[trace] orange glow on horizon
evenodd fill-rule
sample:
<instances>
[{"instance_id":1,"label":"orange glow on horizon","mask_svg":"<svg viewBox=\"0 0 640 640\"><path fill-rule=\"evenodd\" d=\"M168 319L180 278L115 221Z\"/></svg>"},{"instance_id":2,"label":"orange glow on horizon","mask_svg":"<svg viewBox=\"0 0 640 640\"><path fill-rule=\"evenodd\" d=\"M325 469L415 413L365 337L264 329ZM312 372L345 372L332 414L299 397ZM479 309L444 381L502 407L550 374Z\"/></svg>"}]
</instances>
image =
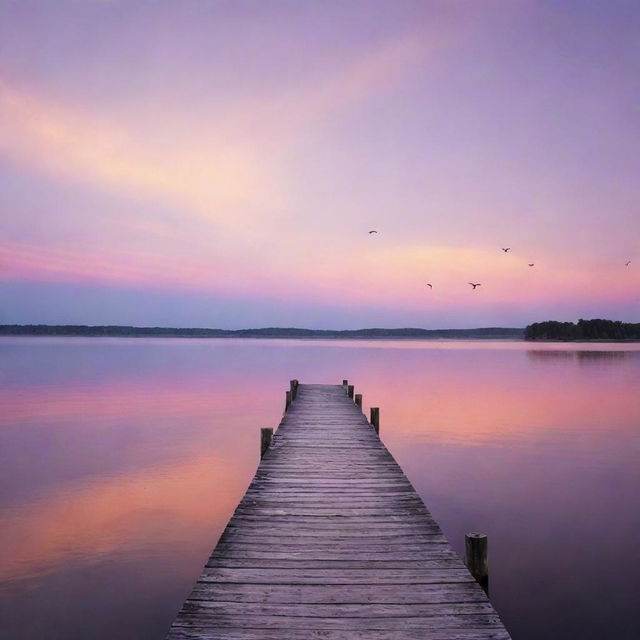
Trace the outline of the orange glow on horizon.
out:
<instances>
[{"instance_id":1,"label":"orange glow on horizon","mask_svg":"<svg viewBox=\"0 0 640 640\"><path fill-rule=\"evenodd\" d=\"M148 252L116 252L106 249L101 252L63 249L47 249L37 246L4 242L0 247L3 280L100 283L157 289L176 290L278 299L283 296L294 296L297 300L322 304L341 302L357 306L393 304L407 309L434 308L471 308L488 304L533 304L553 300L564 301L594 298L604 302L626 301L640 285L640 275L613 265L589 269L575 266L551 259L531 269L523 262L505 264L505 258L494 251L460 247L403 247L380 249L364 246L324 263L299 256L294 270L291 263L271 263L266 269L260 269L260 255L251 263L236 257L190 257L171 260L171 267L165 255ZM481 287L473 292L468 284L471 280L481 282ZM427 281L435 284L431 290L426 287Z\"/></svg>"}]
</instances>

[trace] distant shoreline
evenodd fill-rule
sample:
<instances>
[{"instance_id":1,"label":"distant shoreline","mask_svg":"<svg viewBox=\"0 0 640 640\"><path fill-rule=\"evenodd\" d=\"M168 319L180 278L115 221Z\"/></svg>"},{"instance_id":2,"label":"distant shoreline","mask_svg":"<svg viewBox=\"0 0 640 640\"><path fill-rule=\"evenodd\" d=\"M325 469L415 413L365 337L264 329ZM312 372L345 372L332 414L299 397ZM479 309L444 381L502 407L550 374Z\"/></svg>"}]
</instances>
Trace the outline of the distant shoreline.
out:
<instances>
[{"instance_id":1,"label":"distant shoreline","mask_svg":"<svg viewBox=\"0 0 640 640\"><path fill-rule=\"evenodd\" d=\"M389 329L375 328L351 330L332 330L289 328L268 328L231 330L202 328L139 327L119 325L13 325L0 325L0 337L81 337L104 338L167 338L212 339L216 338L235 339L286 339L337 340L455 340L466 341L479 340L525 341L533 345L540 343L639 343L639 338L526 338L525 329L496 327L465 329L436 329L402 328Z\"/></svg>"},{"instance_id":2,"label":"distant shoreline","mask_svg":"<svg viewBox=\"0 0 640 640\"><path fill-rule=\"evenodd\" d=\"M383 337L375 336L342 337L304 336L264 336L254 335L232 336L207 336L185 335L77 335L52 334L48 335L40 334L14 334L0 333L0 338L83 338L110 339L117 338L138 339L142 340L152 338L166 339L203 340L291 340L327 342L334 341L381 341L387 340L400 341L423 341L427 342L446 341L470 342L477 341L526 342L522 337L498 336L454 337L428 337L418 336L414 337L398 336L387 336ZM614 340L604 341L561 341L549 340L548 342L623 342ZM626 342L640 342L640 341L628 340Z\"/></svg>"},{"instance_id":3,"label":"distant shoreline","mask_svg":"<svg viewBox=\"0 0 640 640\"><path fill-rule=\"evenodd\" d=\"M577 323L556 321L552 320L530 324L524 329L524 340L534 342L612 342L635 342L640 341L640 323L631 323L598 318L592 319L579 319Z\"/></svg>"},{"instance_id":4,"label":"distant shoreline","mask_svg":"<svg viewBox=\"0 0 640 640\"><path fill-rule=\"evenodd\" d=\"M534 339L528 338L523 340L530 344L545 343L636 343L640 342L640 339L636 338L612 339L614 338L590 339L585 338L575 339Z\"/></svg>"},{"instance_id":5,"label":"distant shoreline","mask_svg":"<svg viewBox=\"0 0 640 640\"><path fill-rule=\"evenodd\" d=\"M353 337L280 335L276 336L256 335L249 335L235 336L231 335L214 336L165 334L161 335L143 334L132 335L118 334L66 334L8 333L0 331L0 338L96 338L122 338L143 339L152 338L189 340L193 339L256 340L285 340L340 341L382 341L386 340L403 341L417 341L434 342L438 341L481 342L491 340L505 342L523 342L528 344L533 348L535 344L640 344L640 339L576 339L572 340L552 339L529 340L516 336L491 336L485 335L464 337L460 336L438 336L434 337L420 336L411 337L403 336L359 336Z\"/></svg>"},{"instance_id":6,"label":"distant shoreline","mask_svg":"<svg viewBox=\"0 0 640 640\"><path fill-rule=\"evenodd\" d=\"M524 329L495 327L468 329L429 329L409 328L387 329L376 328L352 330L331 330L288 328L269 328L230 330L201 328L138 327L113 325L103 326L76 325L0 325L0 336L71 337L152 337L175 338L235 338L310 339L431 339L474 339L479 340L496 339L523 340Z\"/></svg>"}]
</instances>

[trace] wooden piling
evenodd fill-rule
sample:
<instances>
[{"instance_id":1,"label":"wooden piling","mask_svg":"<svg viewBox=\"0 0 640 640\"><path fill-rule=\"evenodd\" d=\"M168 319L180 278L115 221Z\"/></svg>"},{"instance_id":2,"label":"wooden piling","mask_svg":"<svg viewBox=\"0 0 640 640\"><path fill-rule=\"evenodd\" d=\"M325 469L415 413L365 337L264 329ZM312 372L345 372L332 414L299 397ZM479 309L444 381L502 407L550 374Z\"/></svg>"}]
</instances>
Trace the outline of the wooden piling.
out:
<instances>
[{"instance_id":1,"label":"wooden piling","mask_svg":"<svg viewBox=\"0 0 640 640\"><path fill-rule=\"evenodd\" d=\"M345 390L346 391L348 384L348 380L343 378L342 385Z\"/></svg>"},{"instance_id":2,"label":"wooden piling","mask_svg":"<svg viewBox=\"0 0 640 640\"><path fill-rule=\"evenodd\" d=\"M465 563L470 572L484 590L488 593L488 542L487 535L482 533L473 532L465 535Z\"/></svg>"},{"instance_id":3,"label":"wooden piling","mask_svg":"<svg viewBox=\"0 0 640 640\"><path fill-rule=\"evenodd\" d=\"M361 410L362 408L362 394L355 394L355 403Z\"/></svg>"},{"instance_id":4,"label":"wooden piling","mask_svg":"<svg viewBox=\"0 0 640 640\"><path fill-rule=\"evenodd\" d=\"M297 389L298 384L298 380L294 379L289 381L290 382L291 401L295 400Z\"/></svg>"},{"instance_id":5,"label":"wooden piling","mask_svg":"<svg viewBox=\"0 0 640 640\"><path fill-rule=\"evenodd\" d=\"M348 385L347 388L348 397L352 399L354 398L354 385Z\"/></svg>"},{"instance_id":6,"label":"wooden piling","mask_svg":"<svg viewBox=\"0 0 640 640\"><path fill-rule=\"evenodd\" d=\"M261 428L260 451L260 459L262 459L269 448L272 440L273 434L273 428Z\"/></svg>"},{"instance_id":7,"label":"wooden piling","mask_svg":"<svg viewBox=\"0 0 640 640\"><path fill-rule=\"evenodd\" d=\"M289 391L286 391L285 402L285 412L288 411L292 401L292 393L289 389Z\"/></svg>"},{"instance_id":8,"label":"wooden piling","mask_svg":"<svg viewBox=\"0 0 640 640\"><path fill-rule=\"evenodd\" d=\"M370 407L370 422L377 435L379 435L379 407Z\"/></svg>"}]
</instances>

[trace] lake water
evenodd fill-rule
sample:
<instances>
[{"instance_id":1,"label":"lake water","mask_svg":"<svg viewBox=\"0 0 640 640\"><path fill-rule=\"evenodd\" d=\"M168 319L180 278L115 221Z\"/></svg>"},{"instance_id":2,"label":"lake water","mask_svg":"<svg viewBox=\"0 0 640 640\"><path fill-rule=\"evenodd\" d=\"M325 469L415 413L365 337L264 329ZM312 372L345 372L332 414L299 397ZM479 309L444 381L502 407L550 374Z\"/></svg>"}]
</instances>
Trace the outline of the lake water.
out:
<instances>
[{"instance_id":1,"label":"lake water","mask_svg":"<svg viewBox=\"0 0 640 640\"><path fill-rule=\"evenodd\" d=\"M2 338L0 344L0 635L2 639L162 639L252 477L258 462L259 427L278 425L289 381L336 383L347 377L364 397L364 406L380 406L382 437L460 554L466 531L481 530L489 534L491 599L515 639L639 639L638 595L640 591L640 345L566 345L511 342L372 342L253 340Z\"/></svg>"}]
</instances>

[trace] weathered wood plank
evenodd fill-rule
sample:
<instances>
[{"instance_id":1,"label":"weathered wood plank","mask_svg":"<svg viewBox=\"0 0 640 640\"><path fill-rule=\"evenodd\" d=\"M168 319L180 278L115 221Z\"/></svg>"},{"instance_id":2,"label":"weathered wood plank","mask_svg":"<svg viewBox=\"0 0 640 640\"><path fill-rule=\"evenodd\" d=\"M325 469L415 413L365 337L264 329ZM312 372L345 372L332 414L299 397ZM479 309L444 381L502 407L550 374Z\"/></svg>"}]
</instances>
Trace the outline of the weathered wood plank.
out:
<instances>
[{"instance_id":1,"label":"weathered wood plank","mask_svg":"<svg viewBox=\"0 0 640 640\"><path fill-rule=\"evenodd\" d=\"M414 585L411 590L399 590L396 585L306 585L222 584L204 582L197 582L189 598L193 600L276 603L360 604L382 603L389 604L414 604L438 602L452 602L485 601L486 597L483 591L474 583Z\"/></svg>"},{"instance_id":2,"label":"weathered wood plank","mask_svg":"<svg viewBox=\"0 0 640 640\"><path fill-rule=\"evenodd\" d=\"M224 542L234 542L258 545L262 547L266 545L285 545L292 548L322 545L338 545L344 549L352 547L360 549L365 545L369 548L377 549L410 548L423 548L424 544L433 541L447 542L445 538L438 532L423 534L408 534L400 530L393 532L386 536L369 535L365 536L356 534L351 536L341 534L338 529L325 535L317 534L312 530L301 535L296 531L267 530L263 531L258 527L251 531L243 530L239 532L227 532L219 541Z\"/></svg>"},{"instance_id":3,"label":"weathered wood plank","mask_svg":"<svg viewBox=\"0 0 640 640\"><path fill-rule=\"evenodd\" d=\"M295 550L299 548L304 550L312 548L317 551L335 551L337 547L341 550L361 550L365 548L371 552L381 552L386 553L390 550L399 549L412 549L426 551L433 549L433 544L437 542L449 548L448 544L444 536L436 534L419 536L411 538L392 536L386 538L376 537L368 537L364 543L361 536L314 536L301 538L297 536L266 536L256 529L254 534L238 533L227 534L221 538L216 550L220 548L222 544L229 545L229 550L232 544L234 549L258 547L264 551L280 551L284 549Z\"/></svg>"},{"instance_id":4,"label":"weathered wood plank","mask_svg":"<svg viewBox=\"0 0 640 640\"><path fill-rule=\"evenodd\" d=\"M249 559L233 557L217 557L209 560L206 566L213 568L250 568L260 570L265 568L282 569L324 569L328 568L351 569L413 569L417 568L426 569L458 569L460 565L458 560L447 558L431 558L427 560L387 560L383 558L371 559L350 560L346 558L328 560L324 559Z\"/></svg>"},{"instance_id":5,"label":"weathered wood plank","mask_svg":"<svg viewBox=\"0 0 640 640\"><path fill-rule=\"evenodd\" d=\"M356 629L342 630L315 630L311 629L299 630L284 627L278 628L225 628L216 629L215 636L211 635L211 626L200 627L193 623L177 622L171 630L171 640L211 640L214 636L216 640L376 640L451 640L511 640L508 632L503 628L463 629L450 628L445 630L431 629L427 638L423 630L404 629L399 637L397 630L360 630Z\"/></svg>"},{"instance_id":6,"label":"weathered wood plank","mask_svg":"<svg viewBox=\"0 0 640 640\"><path fill-rule=\"evenodd\" d=\"M233 615L250 616L284 616L288 618L363 618L367 619L384 618L412 618L450 616L459 614L472 615L494 614L490 602L478 600L466 602L451 602L394 604L372 603L347 604L289 603L285 604L239 603L228 601L190 600L189 608L195 613L201 613L205 615L229 616Z\"/></svg>"},{"instance_id":7,"label":"weathered wood plank","mask_svg":"<svg viewBox=\"0 0 640 640\"><path fill-rule=\"evenodd\" d=\"M280 520L255 520L237 517L232 519L225 532L242 532L248 535L260 530L266 534L291 535L292 530L294 536L299 537L307 536L316 537L339 536L360 538L423 535L443 534L433 520L421 519L417 522L382 521L376 520L367 522L375 524L375 528L363 527L360 520L345 519L328 522L317 522L317 519L299 519L295 521L295 529L290 523Z\"/></svg>"},{"instance_id":8,"label":"weathered wood plank","mask_svg":"<svg viewBox=\"0 0 640 640\"><path fill-rule=\"evenodd\" d=\"M476 583L466 568L440 569L355 569L335 568L301 569L249 568L205 568L199 579L204 582L219 582L265 584L387 584L404 585L465 582Z\"/></svg>"},{"instance_id":9,"label":"weathered wood plank","mask_svg":"<svg viewBox=\"0 0 640 640\"><path fill-rule=\"evenodd\" d=\"M353 629L370 630L395 630L399 638L405 629L417 629L427 631L432 629L500 627L501 623L497 614L469 614L453 612L449 615L445 614L429 616L423 614L415 617L394 616L380 617L333 617L329 618L310 615L293 615L289 616L260 614L224 613L224 607L218 607L213 603L187 601L187 605L182 612L201 624L212 625L214 629L227 627L244 628L277 628L309 630ZM211 610L207 611L207 605L211 605ZM313 609L313 605L307 605L308 609Z\"/></svg>"}]
</instances>

